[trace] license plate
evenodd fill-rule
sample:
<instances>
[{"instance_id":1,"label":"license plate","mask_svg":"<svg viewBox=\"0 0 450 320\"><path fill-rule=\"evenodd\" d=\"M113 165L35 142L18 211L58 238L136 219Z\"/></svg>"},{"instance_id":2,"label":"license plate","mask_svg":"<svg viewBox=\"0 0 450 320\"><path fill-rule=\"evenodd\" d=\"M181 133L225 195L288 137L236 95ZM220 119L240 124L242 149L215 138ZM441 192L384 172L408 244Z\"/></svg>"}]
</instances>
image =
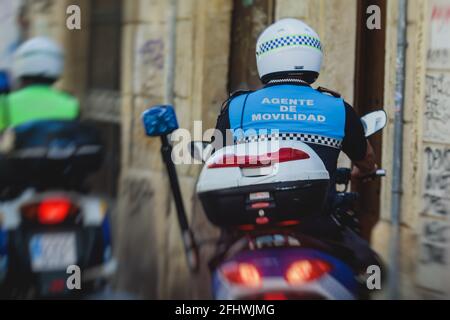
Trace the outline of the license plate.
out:
<instances>
[{"instance_id":1,"label":"license plate","mask_svg":"<svg viewBox=\"0 0 450 320\"><path fill-rule=\"evenodd\" d=\"M250 201L259 200L265 200L270 199L270 193L268 192L257 192L255 193L250 193L249 198Z\"/></svg>"},{"instance_id":2,"label":"license plate","mask_svg":"<svg viewBox=\"0 0 450 320\"><path fill-rule=\"evenodd\" d=\"M57 271L66 270L69 265L76 264L77 257L76 252L76 238L75 233L56 233L52 234L38 234L33 236L30 241L29 245L31 260L31 264L32 270L36 272L47 271Z\"/></svg>"}]
</instances>

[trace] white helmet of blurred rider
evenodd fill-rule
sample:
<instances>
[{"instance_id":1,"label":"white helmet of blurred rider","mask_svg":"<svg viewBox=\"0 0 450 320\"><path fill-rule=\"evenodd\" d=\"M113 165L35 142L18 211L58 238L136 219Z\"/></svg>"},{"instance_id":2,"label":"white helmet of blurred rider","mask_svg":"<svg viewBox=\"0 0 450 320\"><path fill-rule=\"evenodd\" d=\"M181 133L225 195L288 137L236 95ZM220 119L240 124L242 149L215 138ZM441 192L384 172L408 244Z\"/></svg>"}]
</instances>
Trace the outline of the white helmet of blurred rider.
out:
<instances>
[{"instance_id":1,"label":"white helmet of blurred rider","mask_svg":"<svg viewBox=\"0 0 450 320\"><path fill-rule=\"evenodd\" d=\"M305 23L299 20L290 18L286 18L278 21L266 28L258 38L256 49L256 54L257 66L260 78L265 83L273 79L286 78L290 76L298 76L309 83L313 83L317 78L320 72L323 58L322 46L318 34L310 27Z\"/></svg>"},{"instance_id":2,"label":"white helmet of blurred rider","mask_svg":"<svg viewBox=\"0 0 450 320\"><path fill-rule=\"evenodd\" d=\"M39 77L57 80L62 74L64 65L64 54L62 48L54 41L48 38L42 37L35 37L23 43L16 51L14 55L13 70L13 75L15 78L32 77Z\"/></svg>"}]
</instances>

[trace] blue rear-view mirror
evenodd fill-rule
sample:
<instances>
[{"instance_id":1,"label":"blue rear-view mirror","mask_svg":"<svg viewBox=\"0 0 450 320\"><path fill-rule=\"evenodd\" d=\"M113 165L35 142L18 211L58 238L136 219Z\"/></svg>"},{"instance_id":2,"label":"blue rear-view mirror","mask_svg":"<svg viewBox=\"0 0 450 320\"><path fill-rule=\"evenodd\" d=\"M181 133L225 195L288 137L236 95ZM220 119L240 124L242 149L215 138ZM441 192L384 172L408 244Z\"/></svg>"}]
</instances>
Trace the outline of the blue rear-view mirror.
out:
<instances>
[{"instance_id":1,"label":"blue rear-view mirror","mask_svg":"<svg viewBox=\"0 0 450 320\"><path fill-rule=\"evenodd\" d=\"M146 134L152 137L159 136L163 136L171 133L179 128L175 112L173 107L169 105L159 105L150 108L143 112L141 116Z\"/></svg>"}]
</instances>

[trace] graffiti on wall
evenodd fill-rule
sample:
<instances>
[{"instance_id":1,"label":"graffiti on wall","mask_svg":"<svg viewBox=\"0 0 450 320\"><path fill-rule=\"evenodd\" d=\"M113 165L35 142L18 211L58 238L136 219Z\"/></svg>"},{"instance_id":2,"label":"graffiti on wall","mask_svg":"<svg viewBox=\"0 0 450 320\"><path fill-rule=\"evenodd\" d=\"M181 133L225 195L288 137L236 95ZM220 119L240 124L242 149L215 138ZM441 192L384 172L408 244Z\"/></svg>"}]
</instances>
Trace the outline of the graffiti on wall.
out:
<instances>
[{"instance_id":1,"label":"graffiti on wall","mask_svg":"<svg viewBox=\"0 0 450 320\"><path fill-rule=\"evenodd\" d=\"M450 217L450 147L430 146L426 146L424 153L424 164L423 213L431 216L446 217Z\"/></svg>"},{"instance_id":2,"label":"graffiti on wall","mask_svg":"<svg viewBox=\"0 0 450 320\"><path fill-rule=\"evenodd\" d=\"M449 227L448 222L450 218L450 146L446 146L441 144L425 144L423 154L423 179L421 227L419 241L419 253L417 271L417 279L420 285L427 288L431 288L436 291L443 292L447 292L447 285L445 279L448 279L448 264L450 263L449 252Z\"/></svg>"},{"instance_id":3,"label":"graffiti on wall","mask_svg":"<svg viewBox=\"0 0 450 320\"><path fill-rule=\"evenodd\" d=\"M161 96L163 92L165 44L164 39L159 36L154 36L152 30L139 29L136 35L134 67L134 93L143 95L144 96Z\"/></svg>"},{"instance_id":4,"label":"graffiti on wall","mask_svg":"<svg viewBox=\"0 0 450 320\"><path fill-rule=\"evenodd\" d=\"M159 38L157 39L150 39L145 42L139 49L139 53L142 57L142 62L144 66L152 65L158 69L162 69L164 66L164 42Z\"/></svg>"},{"instance_id":5,"label":"graffiti on wall","mask_svg":"<svg viewBox=\"0 0 450 320\"><path fill-rule=\"evenodd\" d=\"M448 285L447 281L448 263L450 263L449 256L449 245L448 247L450 225L444 220L424 218L422 221L418 263L417 270L417 275L419 283L425 287L432 288L437 291L444 292L447 290Z\"/></svg>"},{"instance_id":6,"label":"graffiti on wall","mask_svg":"<svg viewBox=\"0 0 450 320\"><path fill-rule=\"evenodd\" d=\"M132 106L134 118L130 118L131 123L129 149L129 157L130 165L136 168L148 167L149 159L148 159L150 143L145 137L141 125L135 125L140 113L146 108L155 104L161 103L164 92L164 82L165 76L164 72L166 47L165 40L161 35L163 33L160 26L143 26L137 30L135 42L133 80L132 93L140 97L132 101Z\"/></svg>"},{"instance_id":7,"label":"graffiti on wall","mask_svg":"<svg viewBox=\"0 0 450 320\"><path fill-rule=\"evenodd\" d=\"M435 264L445 266L448 262L447 242L448 238L448 234L450 226L445 222L438 220L425 220L422 226L422 240L420 260L421 264L429 265L430 264Z\"/></svg>"},{"instance_id":8,"label":"graffiti on wall","mask_svg":"<svg viewBox=\"0 0 450 320\"><path fill-rule=\"evenodd\" d=\"M431 8L430 41L430 46L428 52L428 64L430 68L443 69L450 69L450 3L447 1L437 1L435 0Z\"/></svg>"},{"instance_id":9,"label":"graffiti on wall","mask_svg":"<svg viewBox=\"0 0 450 320\"><path fill-rule=\"evenodd\" d=\"M139 179L127 177L123 183L123 192L122 196L127 200L124 202L128 204L126 212L129 215L137 215L144 212L151 200L154 196L154 193L147 179Z\"/></svg>"},{"instance_id":10,"label":"graffiti on wall","mask_svg":"<svg viewBox=\"0 0 450 320\"><path fill-rule=\"evenodd\" d=\"M430 4L429 27L429 44L428 48L423 126L423 137L424 145L422 157L422 198L419 237L419 255L416 273L418 284L422 287L431 289L441 298L446 298L450 290L449 266L450 262L450 153L450 24L450 3L446 0L431 0Z\"/></svg>"},{"instance_id":11,"label":"graffiti on wall","mask_svg":"<svg viewBox=\"0 0 450 320\"><path fill-rule=\"evenodd\" d=\"M429 72L426 77L424 129L424 140L431 142L446 143L450 143L450 126L448 125L450 122L450 74L444 73Z\"/></svg>"}]
</instances>

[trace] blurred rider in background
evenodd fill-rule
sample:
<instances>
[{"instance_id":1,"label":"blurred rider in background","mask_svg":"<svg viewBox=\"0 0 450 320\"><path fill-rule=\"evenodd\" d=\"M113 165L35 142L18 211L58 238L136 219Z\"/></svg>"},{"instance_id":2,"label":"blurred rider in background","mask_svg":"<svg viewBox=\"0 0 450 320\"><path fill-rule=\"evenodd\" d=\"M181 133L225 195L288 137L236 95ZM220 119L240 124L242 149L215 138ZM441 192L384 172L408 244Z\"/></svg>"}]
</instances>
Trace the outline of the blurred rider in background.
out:
<instances>
[{"instance_id":1,"label":"blurred rider in background","mask_svg":"<svg viewBox=\"0 0 450 320\"><path fill-rule=\"evenodd\" d=\"M14 59L12 69L12 75L20 88L16 91L8 94L0 103L0 132L10 127L14 127L27 122L37 120L73 120L77 118L79 114L79 104L77 99L52 87L62 74L64 66L64 53L61 47L52 40L44 37L35 37L23 43L17 50L14 55Z\"/></svg>"}]
</instances>

